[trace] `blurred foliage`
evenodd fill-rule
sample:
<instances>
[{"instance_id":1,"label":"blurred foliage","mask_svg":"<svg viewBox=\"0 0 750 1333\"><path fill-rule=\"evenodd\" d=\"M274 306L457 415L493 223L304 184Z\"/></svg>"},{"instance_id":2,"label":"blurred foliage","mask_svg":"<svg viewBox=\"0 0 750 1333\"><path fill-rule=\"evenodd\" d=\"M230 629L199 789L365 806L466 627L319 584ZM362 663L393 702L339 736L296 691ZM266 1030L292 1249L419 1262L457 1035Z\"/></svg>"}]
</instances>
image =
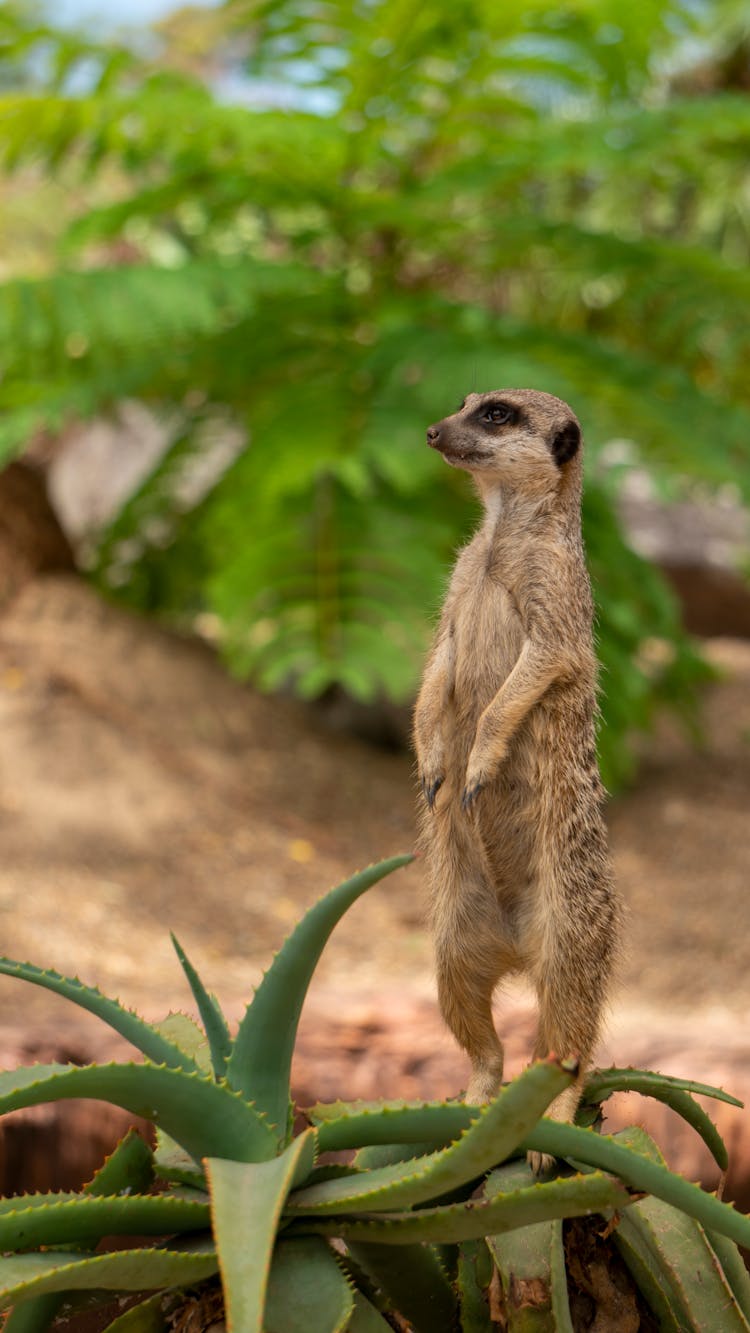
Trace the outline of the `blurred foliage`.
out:
<instances>
[{"instance_id":1,"label":"blurred foliage","mask_svg":"<svg viewBox=\"0 0 750 1333\"><path fill-rule=\"evenodd\" d=\"M231 664L266 689L291 684L311 698L338 684L360 699L410 697L455 546L470 530L477 511L466 482L424 447L424 429L473 389L534 385L569 399L586 426L588 449L585 525L599 611L605 776L616 785L633 767L625 736L648 726L662 701L688 715L704 668L680 629L675 604L658 572L627 548L613 503L618 477L601 446L623 440L669 492L686 479L750 492L748 387L748 160L750 101L736 80L717 76L747 39L736 0L645 0L630 8L612 0L453 0L231 0L203 26L195 11L161 26L159 50L102 44L56 32L24 4L7 4L0 16L0 164L81 183L116 172L106 203L83 208L61 237L58 267L49 277L0 286L2 449L7 452L75 417L91 416L129 394L150 402L174 424L174 445L104 537L97 560L100 577L139 607L185 620L210 612ZM190 484L221 436L221 421L241 426L245 442L205 484ZM205 79L197 71L196 33L206 33ZM714 74L691 81L690 70L713 61Z\"/></svg>"}]
</instances>

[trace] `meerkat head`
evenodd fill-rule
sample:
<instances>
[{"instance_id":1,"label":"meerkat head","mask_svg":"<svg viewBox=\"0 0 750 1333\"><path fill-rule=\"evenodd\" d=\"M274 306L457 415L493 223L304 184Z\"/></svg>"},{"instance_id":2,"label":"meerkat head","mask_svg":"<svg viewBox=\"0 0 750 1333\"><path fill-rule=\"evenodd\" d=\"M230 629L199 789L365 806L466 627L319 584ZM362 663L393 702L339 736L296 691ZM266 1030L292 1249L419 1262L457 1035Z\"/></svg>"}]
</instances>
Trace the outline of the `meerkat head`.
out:
<instances>
[{"instance_id":1,"label":"meerkat head","mask_svg":"<svg viewBox=\"0 0 750 1333\"><path fill-rule=\"evenodd\" d=\"M534 390L507 389L483 393L470 393L456 412L427 429L427 443L440 452L450 465L469 471L480 484L505 483L522 490L556 490L561 480L580 453L582 441L580 424L567 404L550 394Z\"/></svg>"}]
</instances>

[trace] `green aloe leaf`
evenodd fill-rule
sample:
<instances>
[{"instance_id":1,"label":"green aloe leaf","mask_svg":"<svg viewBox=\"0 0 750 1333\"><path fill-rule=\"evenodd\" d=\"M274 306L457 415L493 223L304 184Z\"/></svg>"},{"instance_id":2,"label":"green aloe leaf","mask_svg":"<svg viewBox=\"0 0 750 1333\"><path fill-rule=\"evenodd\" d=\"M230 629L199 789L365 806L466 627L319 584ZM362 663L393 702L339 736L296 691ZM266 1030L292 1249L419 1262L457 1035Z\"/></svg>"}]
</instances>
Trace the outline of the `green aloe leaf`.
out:
<instances>
[{"instance_id":1,"label":"green aloe leaf","mask_svg":"<svg viewBox=\"0 0 750 1333\"><path fill-rule=\"evenodd\" d=\"M662 1199L700 1221L703 1226L727 1236L746 1247L750 1247L750 1218L654 1161L631 1149L616 1136L612 1137L601 1135L592 1130L543 1119L524 1140L523 1148L547 1153L615 1173L629 1186Z\"/></svg>"},{"instance_id":2,"label":"green aloe leaf","mask_svg":"<svg viewBox=\"0 0 750 1333\"><path fill-rule=\"evenodd\" d=\"M309 910L281 948L261 982L240 1024L227 1067L228 1084L255 1104L279 1130L281 1138L286 1140L289 1117L289 1076L298 1023L305 995L322 950L338 920L362 893L386 876L414 859L409 855L401 855L381 862L366 869L332 890Z\"/></svg>"},{"instance_id":3,"label":"green aloe leaf","mask_svg":"<svg viewBox=\"0 0 750 1333\"><path fill-rule=\"evenodd\" d=\"M124 1192L132 1194L145 1192L152 1184L154 1175L153 1152L137 1130L130 1129L95 1173L91 1181L83 1186L83 1193L89 1195L112 1195Z\"/></svg>"},{"instance_id":4,"label":"green aloe leaf","mask_svg":"<svg viewBox=\"0 0 750 1333\"><path fill-rule=\"evenodd\" d=\"M644 1289L663 1325L689 1333L696 1333L715 1326L720 1311L722 1333L747 1333L749 1326L703 1229L698 1222L681 1210L657 1198L646 1198L636 1203L621 1220L614 1234L617 1246L636 1277L648 1273ZM641 1128L633 1127L619 1133L618 1139L651 1161L664 1166L664 1160L653 1140ZM668 1311L668 1322L664 1312L665 1303Z\"/></svg>"},{"instance_id":5,"label":"green aloe leaf","mask_svg":"<svg viewBox=\"0 0 750 1333\"><path fill-rule=\"evenodd\" d=\"M352 1168L348 1172L341 1172L340 1175L357 1173L408 1161L413 1161L431 1154L435 1146L431 1141L421 1143L413 1143L370 1145L358 1150L353 1160Z\"/></svg>"},{"instance_id":6,"label":"green aloe leaf","mask_svg":"<svg viewBox=\"0 0 750 1333\"><path fill-rule=\"evenodd\" d=\"M637 1232L628 1243L618 1236L617 1242L618 1249L627 1267L634 1278L636 1286L649 1310L655 1315L658 1322L658 1328L666 1333L681 1333L677 1312L671 1309L672 1294L658 1259L655 1255L651 1254L646 1246L640 1244Z\"/></svg>"},{"instance_id":7,"label":"green aloe leaf","mask_svg":"<svg viewBox=\"0 0 750 1333\"><path fill-rule=\"evenodd\" d=\"M585 1098L598 1104L617 1091L632 1091L657 1099L677 1112L703 1139L721 1170L725 1171L728 1166L728 1156L726 1147L714 1123L703 1109L694 1099L690 1092L696 1092L741 1107L742 1103L719 1089L685 1080L671 1079L638 1070L613 1070L601 1072L586 1084Z\"/></svg>"},{"instance_id":8,"label":"green aloe leaf","mask_svg":"<svg viewBox=\"0 0 750 1333\"><path fill-rule=\"evenodd\" d=\"M0 1309L24 1298L51 1292L81 1290L147 1290L151 1288L192 1283L212 1275L219 1267L212 1241L194 1241L180 1247L139 1249L73 1257L70 1253L49 1251L0 1257Z\"/></svg>"},{"instance_id":9,"label":"green aloe leaf","mask_svg":"<svg viewBox=\"0 0 750 1333\"><path fill-rule=\"evenodd\" d=\"M663 1092L671 1090L679 1090L712 1098L740 1108L744 1106L743 1102L720 1088L711 1085L658 1073L631 1068L612 1068L593 1071L587 1079L584 1090L584 1099L588 1102L600 1103L616 1091L634 1091L660 1099Z\"/></svg>"},{"instance_id":10,"label":"green aloe leaf","mask_svg":"<svg viewBox=\"0 0 750 1333\"><path fill-rule=\"evenodd\" d=\"M295 1181L306 1179L314 1165L316 1131L309 1129L295 1139L281 1155L265 1162L247 1163L208 1158L206 1162L211 1198L213 1231L216 1238L229 1325L243 1333L261 1333L269 1270L280 1217L287 1196Z\"/></svg>"},{"instance_id":11,"label":"green aloe leaf","mask_svg":"<svg viewBox=\"0 0 750 1333\"><path fill-rule=\"evenodd\" d=\"M174 1301L174 1293L159 1292L127 1310L105 1327L104 1333L163 1333L167 1328L167 1320L164 1308L165 1299Z\"/></svg>"},{"instance_id":12,"label":"green aloe leaf","mask_svg":"<svg viewBox=\"0 0 750 1333\"><path fill-rule=\"evenodd\" d=\"M136 1130L130 1129L83 1189L83 1195L113 1195L127 1191L133 1195L149 1188L153 1179L153 1153ZM40 1333L49 1328L64 1298L65 1292L53 1292L21 1301L10 1311L4 1327L7 1333ZM56 1203L67 1197L77 1199L80 1195L50 1195ZM11 1207L19 1200L4 1201Z\"/></svg>"},{"instance_id":13,"label":"green aloe leaf","mask_svg":"<svg viewBox=\"0 0 750 1333\"><path fill-rule=\"evenodd\" d=\"M205 1032L192 1016L182 1011L171 1011L162 1019L152 1025L158 1032L191 1059L200 1073L207 1075L212 1073L209 1047Z\"/></svg>"},{"instance_id":14,"label":"green aloe leaf","mask_svg":"<svg viewBox=\"0 0 750 1333\"><path fill-rule=\"evenodd\" d=\"M494 1266L485 1240L463 1241L459 1247L459 1255L456 1284L459 1300L461 1333L494 1333L495 1326L491 1320L487 1294Z\"/></svg>"},{"instance_id":15,"label":"green aloe leaf","mask_svg":"<svg viewBox=\"0 0 750 1333\"><path fill-rule=\"evenodd\" d=\"M399 1250L376 1243L351 1243L348 1248L354 1260L387 1298L391 1308L407 1320L414 1333L450 1333L454 1330L457 1310L457 1298L434 1246L410 1245Z\"/></svg>"},{"instance_id":16,"label":"green aloe leaf","mask_svg":"<svg viewBox=\"0 0 750 1333\"><path fill-rule=\"evenodd\" d=\"M572 1082L577 1068L551 1059L533 1065L500 1092L497 1098L476 1113L476 1118L458 1141L439 1152L405 1162L399 1162L364 1172L360 1176L327 1181L296 1192L287 1205L292 1212L319 1213L366 1211L391 1211L395 1208L410 1207L448 1193L478 1177L499 1161L510 1155L556 1096Z\"/></svg>"},{"instance_id":17,"label":"green aloe leaf","mask_svg":"<svg viewBox=\"0 0 750 1333\"><path fill-rule=\"evenodd\" d=\"M282 1240L276 1246L271 1264L265 1308L264 1333L343 1333L353 1312L354 1298L347 1279L327 1244L318 1237L306 1237L290 1241ZM244 1326L235 1324L235 1333L247 1333Z\"/></svg>"},{"instance_id":18,"label":"green aloe leaf","mask_svg":"<svg viewBox=\"0 0 750 1333\"><path fill-rule=\"evenodd\" d=\"M701 1137L714 1158L721 1171L727 1171L729 1163L727 1148L716 1126L705 1111L688 1092L678 1089L670 1089L663 1092L658 1099L680 1115Z\"/></svg>"},{"instance_id":19,"label":"green aloe leaf","mask_svg":"<svg viewBox=\"0 0 750 1333\"><path fill-rule=\"evenodd\" d=\"M348 1333L392 1333L391 1327L379 1312L366 1298L360 1291L354 1291L354 1309L349 1323L346 1327Z\"/></svg>"},{"instance_id":20,"label":"green aloe leaf","mask_svg":"<svg viewBox=\"0 0 750 1333\"><path fill-rule=\"evenodd\" d=\"M0 957L0 973L27 981L57 993L100 1018L129 1041L151 1061L173 1068L192 1070L196 1068L194 1061L172 1042L166 1039L137 1014L105 996L96 988L88 987L77 978L66 977L52 970L44 970L31 965Z\"/></svg>"},{"instance_id":21,"label":"green aloe leaf","mask_svg":"<svg viewBox=\"0 0 750 1333\"><path fill-rule=\"evenodd\" d=\"M3 1208L0 1217L0 1250L7 1252L44 1246L58 1246L73 1243L94 1245L103 1235L122 1234L159 1236L203 1229L210 1224L210 1208L207 1200L179 1198L162 1195L143 1196L135 1194L109 1197L80 1195L59 1199L56 1195L18 1196L15 1209Z\"/></svg>"},{"instance_id":22,"label":"green aloe leaf","mask_svg":"<svg viewBox=\"0 0 750 1333\"><path fill-rule=\"evenodd\" d=\"M63 1292L52 1292L46 1294L30 1297L24 1300L19 1299L10 1311L3 1327L3 1333L44 1333L51 1325L63 1300Z\"/></svg>"},{"instance_id":23,"label":"green aloe leaf","mask_svg":"<svg viewBox=\"0 0 750 1333\"><path fill-rule=\"evenodd\" d=\"M487 1243L494 1258L500 1275L505 1304L508 1333L574 1333L568 1300L561 1218L555 1218L535 1225L487 1236ZM502 1167L490 1175L485 1188L488 1197L533 1184L534 1174L525 1162L517 1161Z\"/></svg>"},{"instance_id":24,"label":"green aloe leaf","mask_svg":"<svg viewBox=\"0 0 750 1333\"><path fill-rule=\"evenodd\" d=\"M217 1000L205 988L197 972L186 955L175 935L170 932L170 937L189 984L201 1017L209 1044L212 1065L216 1079L224 1078L231 1051L232 1042L228 1026Z\"/></svg>"},{"instance_id":25,"label":"green aloe leaf","mask_svg":"<svg viewBox=\"0 0 750 1333\"><path fill-rule=\"evenodd\" d=\"M377 1103L351 1104L351 1109L340 1111L345 1103L335 1103L330 1108L312 1107L306 1114L318 1127L318 1139L320 1151L333 1151L377 1145L391 1145L404 1143L444 1145L458 1138L476 1118L479 1108L471 1108L459 1102L415 1103L396 1102L383 1104L382 1109ZM336 1114L327 1115L329 1109Z\"/></svg>"},{"instance_id":26,"label":"green aloe leaf","mask_svg":"<svg viewBox=\"0 0 750 1333\"><path fill-rule=\"evenodd\" d=\"M712 1248L720 1262L724 1275L745 1318L750 1324L750 1276L736 1244L725 1236L710 1231L707 1235Z\"/></svg>"},{"instance_id":27,"label":"green aloe leaf","mask_svg":"<svg viewBox=\"0 0 750 1333\"><path fill-rule=\"evenodd\" d=\"M446 1205L406 1212L381 1215L359 1220L340 1215L333 1218L306 1217L293 1225L293 1234L315 1234L338 1236L346 1241L398 1245L410 1244L414 1242L455 1243L559 1217L587 1215L591 1213L619 1211L629 1206L632 1197L620 1182L599 1172L537 1184L493 1199L471 1200L467 1203Z\"/></svg>"},{"instance_id":28,"label":"green aloe leaf","mask_svg":"<svg viewBox=\"0 0 750 1333\"><path fill-rule=\"evenodd\" d=\"M62 1065L31 1066L0 1074L0 1113L59 1099L82 1097L108 1101L164 1126L168 1133L197 1161L206 1156L226 1156L237 1160L261 1161L275 1154L276 1138L270 1128L254 1109L228 1088L198 1074L146 1064L112 1064L79 1067Z\"/></svg>"},{"instance_id":29,"label":"green aloe leaf","mask_svg":"<svg viewBox=\"0 0 750 1333\"><path fill-rule=\"evenodd\" d=\"M157 1129L157 1146L154 1156L155 1171L159 1178L171 1184L182 1185L198 1189L207 1189L204 1169L196 1164L195 1159L187 1152L170 1136L161 1129Z\"/></svg>"},{"instance_id":30,"label":"green aloe leaf","mask_svg":"<svg viewBox=\"0 0 750 1333\"><path fill-rule=\"evenodd\" d=\"M678 1209L657 1199L648 1199L634 1206L631 1216L623 1217L615 1233L615 1243L663 1327L673 1329L678 1333L698 1333L716 1326L720 1311L722 1333L746 1333L749 1327L718 1260L699 1224Z\"/></svg>"},{"instance_id":31,"label":"green aloe leaf","mask_svg":"<svg viewBox=\"0 0 750 1333\"><path fill-rule=\"evenodd\" d=\"M346 1333L392 1333L392 1326L386 1323L383 1317L361 1292L354 1292L354 1310L346 1328Z\"/></svg>"}]
</instances>

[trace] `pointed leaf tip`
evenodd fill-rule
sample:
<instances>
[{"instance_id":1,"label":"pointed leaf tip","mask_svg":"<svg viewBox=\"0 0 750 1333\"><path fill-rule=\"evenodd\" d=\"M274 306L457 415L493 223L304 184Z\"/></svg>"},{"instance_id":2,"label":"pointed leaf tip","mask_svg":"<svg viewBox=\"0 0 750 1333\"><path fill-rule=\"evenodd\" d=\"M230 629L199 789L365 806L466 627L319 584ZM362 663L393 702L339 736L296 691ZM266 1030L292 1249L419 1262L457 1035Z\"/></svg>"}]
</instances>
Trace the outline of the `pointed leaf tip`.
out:
<instances>
[{"instance_id":1,"label":"pointed leaf tip","mask_svg":"<svg viewBox=\"0 0 750 1333\"><path fill-rule=\"evenodd\" d=\"M215 998L207 992L196 970L188 958L174 933L170 932L171 941L189 984L203 1023L208 1042L212 1067L217 1080L224 1078L226 1074L227 1063L231 1054L232 1042L227 1022L221 1009Z\"/></svg>"},{"instance_id":2,"label":"pointed leaf tip","mask_svg":"<svg viewBox=\"0 0 750 1333\"><path fill-rule=\"evenodd\" d=\"M413 860L412 854L404 854L372 865L331 890L308 911L282 946L262 980L240 1024L227 1066L226 1077L230 1086L252 1101L278 1129L280 1141L285 1141L288 1130L290 1069L299 1018L309 984L323 949L333 929L346 910L368 889L385 877Z\"/></svg>"}]
</instances>

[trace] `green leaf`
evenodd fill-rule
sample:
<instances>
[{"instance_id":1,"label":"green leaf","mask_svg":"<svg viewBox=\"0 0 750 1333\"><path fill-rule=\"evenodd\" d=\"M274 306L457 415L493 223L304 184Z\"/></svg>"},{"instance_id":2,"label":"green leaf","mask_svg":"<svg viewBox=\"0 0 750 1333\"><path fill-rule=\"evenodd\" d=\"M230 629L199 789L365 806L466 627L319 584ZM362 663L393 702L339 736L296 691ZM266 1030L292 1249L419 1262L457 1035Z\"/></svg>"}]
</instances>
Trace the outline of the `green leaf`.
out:
<instances>
[{"instance_id":1,"label":"green leaf","mask_svg":"<svg viewBox=\"0 0 750 1333\"><path fill-rule=\"evenodd\" d=\"M189 1057L193 1060L200 1073L204 1075L211 1073L211 1067L209 1051L206 1035L192 1016L182 1011L170 1011L165 1017L154 1024L155 1029L163 1036L174 1043Z\"/></svg>"},{"instance_id":2,"label":"green leaf","mask_svg":"<svg viewBox=\"0 0 750 1333\"><path fill-rule=\"evenodd\" d=\"M83 1188L82 1195L113 1195L120 1192L139 1193L149 1188L153 1179L153 1154L139 1133L131 1128L91 1179ZM30 1298L15 1305L7 1318L5 1326L12 1333L41 1333L50 1326L64 1298L64 1292L55 1292ZM59 1202L66 1197L75 1198L80 1196L51 1195L51 1202ZM24 1204L28 1204L29 1196L22 1196ZM13 1199L8 1203L13 1206Z\"/></svg>"},{"instance_id":3,"label":"green leaf","mask_svg":"<svg viewBox=\"0 0 750 1333\"><path fill-rule=\"evenodd\" d=\"M337 1151L374 1145L390 1145L404 1143L443 1145L459 1137L476 1118L479 1108L468 1107L462 1102L411 1103L399 1102L378 1104L380 1103L337 1103L315 1106L306 1111L309 1118L318 1125L320 1151Z\"/></svg>"},{"instance_id":4,"label":"green leaf","mask_svg":"<svg viewBox=\"0 0 750 1333\"><path fill-rule=\"evenodd\" d=\"M202 1020L208 1040L215 1077L220 1080L225 1075L232 1044L228 1026L218 1003L215 998L207 992L195 969L185 954L175 935L171 932L170 937L180 962L188 980Z\"/></svg>"},{"instance_id":5,"label":"green leaf","mask_svg":"<svg viewBox=\"0 0 750 1333\"><path fill-rule=\"evenodd\" d=\"M49 1292L106 1289L139 1291L162 1286L183 1285L200 1281L216 1272L219 1267L212 1241L194 1241L180 1247L137 1249L71 1258L70 1253L49 1251L39 1254L24 1254L0 1257L0 1309L19 1300Z\"/></svg>"},{"instance_id":6,"label":"green leaf","mask_svg":"<svg viewBox=\"0 0 750 1333\"><path fill-rule=\"evenodd\" d=\"M4 1325L4 1333L44 1333L52 1324L63 1298L63 1292L52 1292L44 1295L34 1296L24 1299L19 1299L10 1311Z\"/></svg>"},{"instance_id":7,"label":"green leaf","mask_svg":"<svg viewBox=\"0 0 750 1333\"><path fill-rule=\"evenodd\" d=\"M347 1333L391 1333L391 1327L379 1312L366 1298L361 1292L354 1290L354 1309L349 1323L347 1327Z\"/></svg>"},{"instance_id":8,"label":"green leaf","mask_svg":"<svg viewBox=\"0 0 750 1333\"><path fill-rule=\"evenodd\" d=\"M80 1067L63 1065L31 1066L0 1074L0 1113L59 1099L88 1097L111 1102L161 1125L198 1162L206 1155L230 1157L237 1160L262 1161L275 1154L277 1138L254 1109L228 1088L198 1074L146 1064L93 1065Z\"/></svg>"},{"instance_id":9,"label":"green leaf","mask_svg":"<svg viewBox=\"0 0 750 1333\"><path fill-rule=\"evenodd\" d=\"M126 1039L154 1063L187 1070L196 1070L195 1062L172 1042L167 1040L134 1012L123 1007L118 1001L107 998L98 989L89 987L76 978L66 977L52 970L44 970L31 965L0 957L0 974L16 977L55 992L99 1017Z\"/></svg>"},{"instance_id":10,"label":"green leaf","mask_svg":"<svg viewBox=\"0 0 750 1333\"><path fill-rule=\"evenodd\" d=\"M690 1216L660 1199L647 1198L636 1203L621 1220L614 1234L616 1243L624 1258L636 1275L648 1271L644 1293L650 1294L655 1312L676 1329L697 1332L711 1326L720 1310L722 1330L747 1333L748 1324L702 1227ZM617 1138L651 1161L663 1166L664 1160L656 1145L643 1130L633 1127L620 1132ZM669 1313L667 1321L664 1315L665 1302Z\"/></svg>"},{"instance_id":11,"label":"green leaf","mask_svg":"<svg viewBox=\"0 0 750 1333\"><path fill-rule=\"evenodd\" d=\"M706 1227L729 1237L745 1247L750 1247L750 1219L706 1192L618 1141L619 1135L611 1137L598 1134L592 1130L558 1122L540 1121L523 1143L525 1149L539 1151L616 1173L628 1186L654 1195L682 1210Z\"/></svg>"},{"instance_id":12,"label":"green leaf","mask_svg":"<svg viewBox=\"0 0 750 1333\"><path fill-rule=\"evenodd\" d=\"M663 1099L662 1094L674 1089L712 1098L742 1109L745 1105L742 1101L720 1088L695 1081L632 1068L609 1068L593 1071L586 1082L583 1095L587 1102L600 1103L616 1091L634 1091L657 1098Z\"/></svg>"},{"instance_id":13,"label":"green leaf","mask_svg":"<svg viewBox=\"0 0 750 1333\"><path fill-rule=\"evenodd\" d=\"M84 1185L83 1193L87 1195L112 1195L124 1192L133 1194L145 1192L152 1184L154 1175L153 1152L137 1130L130 1129L95 1173L91 1181Z\"/></svg>"},{"instance_id":14,"label":"green leaf","mask_svg":"<svg viewBox=\"0 0 750 1333\"><path fill-rule=\"evenodd\" d=\"M306 1237L292 1241L282 1240L276 1246L270 1268L264 1320L264 1333L343 1333L354 1308L353 1294L343 1273L326 1243L317 1237Z\"/></svg>"},{"instance_id":15,"label":"green leaf","mask_svg":"<svg viewBox=\"0 0 750 1333\"><path fill-rule=\"evenodd\" d=\"M455 1243L559 1217L587 1215L594 1212L618 1211L630 1205L631 1197L620 1182L598 1172L538 1184L497 1198L420 1209L414 1212L388 1214L361 1220L340 1216L329 1219L308 1216L293 1225L294 1235L311 1233L338 1236L346 1241L398 1245L416 1242Z\"/></svg>"},{"instance_id":16,"label":"green leaf","mask_svg":"<svg viewBox=\"0 0 750 1333\"><path fill-rule=\"evenodd\" d=\"M295 1180L305 1180L314 1165L316 1132L311 1129L298 1136L280 1156L264 1162L247 1163L207 1158L206 1163L211 1199L213 1230L217 1245L229 1325L246 1333L262 1333L265 1298L272 1252L277 1236L279 1219L288 1194Z\"/></svg>"},{"instance_id":17,"label":"green leaf","mask_svg":"<svg viewBox=\"0 0 750 1333\"><path fill-rule=\"evenodd\" d=\"M281 1139L286 1140L289 1114L289 1077L298 1022L307 989L322 950L338 920L359 896L381 879L412 860L410 855L401 855L373 865L332 890L308 912L274 958L240 1024L227 1068L227 1083L254 1103L279 1130Z\"/></svg>"},{"instance_id":18,"label":"green leaf","mask_svg":"<svg viewBox=\"0 0 750 1333\"><path fill-rule=\"evenodd\" d=\"M592 1094L590 1100L599 1103L616 1091L634 1091L654 1098L669 1106L697 1131L711 1152L721 1170L726 1171L728 1167L728 1156L726 1147L714 1123L703 1109L693 1098L687 1088L688 1080L665 1079L642 1071L604 1071L590 1082ZM694 1084L690 1090L739 1106L743 1105L720 1090L711 1088L706 1085ZM589 1101L588 1086L584 1096Z\"/></svg>"},{"instance_id":19,"label":"green leaf","mask_svg":"<svg viewBox=\"0 0 750 1333\"><path fill-rule=\"evenodd\" d=\"M713 1326L720 1310L722 1333L746 1333L749 1327L718 1260L699 1224L678 1209L657 1199L650 1199L634 1206L629 1216L623 1217L615 1233L615 1243L636 1277L647 1267L662 1292L653 1303L654 1312L663 1319L665 1299L673 1327L681 1333L698 1333Z\"/></svg>"},{"instance_id":20,"label":"green leaf","mask_svg":"<svg viewBox=\"0 0 750 1333\"><path fill-rule=\"evenodd\" d=\"M494 1267L492 1263L485 1240L463 1241L460 1246L456 1284L459 1298L460 1312L460 1326L463 1333L494 1333L494 1326L491 1320L487 1294Z\"/></svg>"},{"instance_id":21,"label":"green leaf","mask_svg":"<svg viewBox=\"0 0 750 1333\"><path fill-rule=\"evenodd\" d=\"M208 1200L179 1198L166 1195L141 1196L136 1194L110 1197L78 1195L60 1198L54 1195L20 1196L12 1201L16 1206L8 1209L4 1200L0 1218L0 1250L7 1251L72 1244L93 1244L105 1235L120 1234L156 1236L204 1229L211 1222Z\"/></svg>"},{"instance_id":22,"label":"green leaf","mask_svg":"<svg viewBox=\"0 0 750 1333\"><path fill-rule=\"evenodd\" d=\"M127 1310L106 1326L104 1333L163 1333L167 1328L167 1321L164 1309L165 1293L161 1291Z\"/></svg>"},{"instance_id":23,"label":"green leaf","mask_svg":"<svg viewBox=\"0 0 750 1333\"><path fill-rule=\"evenodd\" d=\"M502 1283L509 1333L554 1330L558 1333L574 1333L568 1299L561 1219L557 1218L527 1227L488 1236L487 1243L495 1259ZM525 1163L515 1162L492 1173L485 1187L486 1196L490 1197L533 1183L533 1173Z\"/></svg>"},{"instance_id":24,"label":"green leaf","mask_svg":"<svg viewBox=\"0 0 750 1333\"><path fill-rule=\"evenodd\" d=\"M329 1181L295 1192L287 1204L291 1212L327 1213L365 1210L369 1212L390 1211L399 1207L410 1207L448 1193L480 1176L492 1166L510 1155L556 1096L573 1081L576 1066L566 1067L555 1059L533 1064L500 1092L497 1098L479 1111L476 1118L458 1141L438 1153L368 1171L359 1176Z\"/></svg>"},{"instance_id":25,"label":"green leaf","mask_svg":"<svg viewBox=\"0 0 750 1333\"><path fill-rule=\"evenodd\" d=\"M707 1238L719 1261L725 1277L746 1320L750 1321L750 1276L736 1244L725 1236L715 1232L709 1232Z\"/></svg>"},{"instance_id":26,"label":"green leaf","mask_svg":"<svg viewBox=\"0 0 750 1333\"><path fill-rule=\"evenodd\" d=\"M196 1160L162 1129L157 1129L157 1146L154 1155L155 1172L159 1178L165 1181L190 1187L206 1189L205 1171L196 1165Z\"/></svg>"},{"instance_id":27,"label":"green leaf","mask_svg":"<svg viewBox=\"0 0 750 1333\"><path fill-rule=\"evenodd\" d=\"M380 1244L350 1242L347 1248L355 1261L388 1299L390 1307L407 1320L414 1333L454 1333L457 1309L457 1300L435 1248L431 1246L411 1245L398 1249Z\"/></svg>"},{"instance_id":28,"label":"green leaf","mask_svg":"<svg viewBox=\"0 0 750 1333\"><path fill-rule=\"evenodd\" d=\"M434 1142L414 1143L371 1145L358 1150L353 1161L353 1170L339 1173L343 1175L384 1167L421 1158L431 1153L434 1148Z\"/></svg>"}]
</instances>

